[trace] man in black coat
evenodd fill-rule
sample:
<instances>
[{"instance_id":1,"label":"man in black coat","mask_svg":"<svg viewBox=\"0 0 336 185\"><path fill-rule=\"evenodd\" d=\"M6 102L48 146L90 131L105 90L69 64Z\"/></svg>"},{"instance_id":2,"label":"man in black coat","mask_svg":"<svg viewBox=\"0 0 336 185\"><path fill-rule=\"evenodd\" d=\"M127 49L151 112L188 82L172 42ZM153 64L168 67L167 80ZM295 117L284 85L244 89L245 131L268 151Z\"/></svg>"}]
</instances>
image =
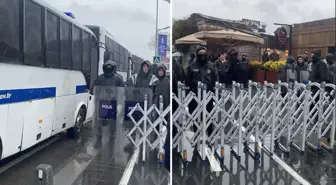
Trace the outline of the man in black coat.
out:
<instances>
[{"instance_id":1,"label":"man in black coat","mask_svg":"<svg viewBox=\"0 0 336 185\"><path fill-rule=\"evenodd\" d=\"M115 62L109 60L105 62L103 66L103 74L99 75L98 77L93 84L91 88L91 93L93 93L94 86L104 86L121 87L125 87L125 84L123 79L121 75L117 74L116 66Z\"/></svg>"},{"instance_id":2,"label":"man in black coat","mask_svg":"<svg viewBox=\"0 0 336 185\"><path fill-rule=\"evenodd\" d=\"M190 90L196 94L197 96L198 86L198 82L201 82L207 86L207 91L214 91L214 86L215 88L216 81L218 81L218 74L216 69L213 63L209 61L208 62L207 54L207 50L205 47L201 47L197 49L196 54L196 61L189 65L187 69L187 78L186 85L189 86ZM197 103L192 101L189 105L189 111L192 113L195 109L197 107ZM211 101L207 104L207 109L209 113L213 107L213 102ZM207 130L208 130L208 134L211 135L212 131L212 125L210 125ZM193 128L196 130L196 127Z\"/></svg>"},{"instance_id":3,"label":"man in black coat","mask_svg":"<svg viewBox=\"0 0 336 185\"><path fill-rule=\"evenodd\" d=\"M328 71L326 63L322 61L321 56L321 50L316 50L311 52L312 64L312 70L310 74L309 80L312 82L322 83L323 82L327 82L328 78Z\"/></svg>"}]
</instances>

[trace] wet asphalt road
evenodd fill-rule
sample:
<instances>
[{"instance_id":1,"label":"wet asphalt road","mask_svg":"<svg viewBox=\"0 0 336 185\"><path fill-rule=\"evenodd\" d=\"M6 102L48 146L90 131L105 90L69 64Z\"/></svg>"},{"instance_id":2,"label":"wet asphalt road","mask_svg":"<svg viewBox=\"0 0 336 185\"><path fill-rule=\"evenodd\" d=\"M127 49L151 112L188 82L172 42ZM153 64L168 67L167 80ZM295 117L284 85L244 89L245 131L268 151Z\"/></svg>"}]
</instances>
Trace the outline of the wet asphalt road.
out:
<instances>
[{"instance_id":1,"label":"wet asphalt road","mask_svg":"<svg viewBox=\"0 0 336 185\"><path fill-rule=\"evenodd\" d=\"M121 179L131 156L133 153L134 147L125 136L129 129L123 127L119 125L111 127L114 132L112 133L104 127L102 137L97 137L91 123L89 123L84 126L78 139L74 140L69 139L65 136L61 136L59 140L39 151L31 156L0 174L0 185L35 185L34 180L35 173L34 170L39 164L50 164L53 168L54 185L117 185ZM169 177L167 170L162 165L158 165L155 156L155 152L147 152L152 157L147 157L148 161L144 164L140 163L136 163L128 185L138 184L155 185L159 183L166 185ZM14 159L21 157L18 154Z\"/></svg>"}]
</instances>

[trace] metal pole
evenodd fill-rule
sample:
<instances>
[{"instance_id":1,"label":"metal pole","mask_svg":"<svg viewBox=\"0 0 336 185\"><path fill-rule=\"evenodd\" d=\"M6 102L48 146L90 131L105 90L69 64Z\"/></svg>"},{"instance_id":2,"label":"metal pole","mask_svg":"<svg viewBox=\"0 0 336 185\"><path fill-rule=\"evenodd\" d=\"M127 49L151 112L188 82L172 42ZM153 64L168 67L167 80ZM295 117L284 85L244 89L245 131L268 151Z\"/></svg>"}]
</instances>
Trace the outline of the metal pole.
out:
<instances>
[{"instance_id":1,"label":"metal pole","mask_svg":"<svg viewBox=\"0 0 336 185\"><path fill-rule=\"evenodd\" d=\"M158 8L159 10L158 1L160 0L156 0L156 21L155 36L155 56L157 56L158 50Z\"/></svg>"},{"instance_id":2,"label":"metal pole","mask_svg":"<svg viewBox=\"0 0 336 185\"><path fill-rule=\"evenodd\" d=\"M290 31L289 35L290 33L289 38L289 48L288 55L291 56L292 54L292 31L293 25L288 25L289 27L289 33Z\"/></svg>"}]
</instances>

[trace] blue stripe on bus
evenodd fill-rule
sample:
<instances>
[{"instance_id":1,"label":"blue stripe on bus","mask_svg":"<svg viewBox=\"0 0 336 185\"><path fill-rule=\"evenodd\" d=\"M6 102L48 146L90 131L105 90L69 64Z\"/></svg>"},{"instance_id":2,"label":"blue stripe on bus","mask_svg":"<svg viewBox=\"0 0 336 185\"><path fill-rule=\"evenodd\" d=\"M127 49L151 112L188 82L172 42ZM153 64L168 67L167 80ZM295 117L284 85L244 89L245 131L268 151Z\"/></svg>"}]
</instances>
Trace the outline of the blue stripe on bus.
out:
<instances>
[{"instance_id":1,"label":"blue stripe on bus","mask_svg":"<svg viewBox=\"0 0 336 185\"><path fill-rule=\"evenodd\" d=\"M76 86L76 94L85 93L87 88L87 85L80 85Z\"/></svg>"},{"instance_id":2,"label":"blue stripe on bus","mask_svg":"<svg viewBox=\"0 0 336 185\"><path fill-rule=\"evenodd\" d=\"M0 105L3 104L15 103L33 100L44 99L49 98L56 97L56 87L48 87L46 88L38 88L22 89L2 90L0 90Z\"/></svg>"}]
</instances>

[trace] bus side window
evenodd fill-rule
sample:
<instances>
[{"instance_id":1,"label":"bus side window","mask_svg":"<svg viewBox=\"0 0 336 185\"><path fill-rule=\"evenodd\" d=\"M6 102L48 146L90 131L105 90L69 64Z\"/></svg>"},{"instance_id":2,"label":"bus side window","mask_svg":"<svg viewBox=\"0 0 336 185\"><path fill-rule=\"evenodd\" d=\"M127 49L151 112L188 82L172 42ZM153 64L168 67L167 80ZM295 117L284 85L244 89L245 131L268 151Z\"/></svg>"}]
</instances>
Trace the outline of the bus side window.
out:
<instances>
[{"instance_id":1,"label":"bus side window","mask_svg":"<svg viewBox=\"0 0 336 185\"><path fill-rule=\"evenodd\" d=\"M42 25L44 25L44 21L42 21L42 12L44 15L43 9L41 6L30 0L26 1L25 2L25 12L24 18L25 22L24 33L24 64L38 66L42 66L45 64L44 59L44 53L43 55L44 48L43 44L42 44L44 36L42 38L43 29Z\"/></svg>"},{"instance_id":2,"label":"bus side window","mask_svg":"<svg viewBox=\"0 0 336 185\"><path fill-rule=\"evenodd\" d=\"M83 48L82 35L82 31L79 27L75 26L73 26L72 33L72 46L73 50L72 55L72 69L77 70L82 70L82 64Z\"/></svg>"},{"instance_id":3,"label":"bus side window","mask_svg":"<svg viewBox=\"0 0 336 185\"><path fill-rule=\"evenodd\" d=\"M20 0L11 0L9 1L1 2L1 8L0 15L1 19L0 24L1 31L0 35L0 62L23 63L22 58L22 52L21 48L22 44L22 34L20 30L22 23L20 20Z\"/></svg>"},{"instance_id":4,"label":"bus side window","mask_svg":"<svg viewBox=\"0 0 336 185\"><path fill-rule=\"evenodd\" d=\"M47 35L46 40L47 43L46 48L46 66L49 67L53 67L58 68L61 66L60 57L60 45L59 28L59 24L60 18L55 14L49 11L47 11L46 32Z\"/></svg>"},{"instance_id":5,"label":"bus side window","mask_svg":"<svg viewBox=\"0 0 336 185\"><path fill-rule=\"evenodd\" d=\"M71 43L70 36L71 24L67 21L63 19L61 19L61 31L60 35L61 45L61 68L66 69L70 69L71 65L71 54L72 56L71 49Z\"/></svg>"}]
</instances>

